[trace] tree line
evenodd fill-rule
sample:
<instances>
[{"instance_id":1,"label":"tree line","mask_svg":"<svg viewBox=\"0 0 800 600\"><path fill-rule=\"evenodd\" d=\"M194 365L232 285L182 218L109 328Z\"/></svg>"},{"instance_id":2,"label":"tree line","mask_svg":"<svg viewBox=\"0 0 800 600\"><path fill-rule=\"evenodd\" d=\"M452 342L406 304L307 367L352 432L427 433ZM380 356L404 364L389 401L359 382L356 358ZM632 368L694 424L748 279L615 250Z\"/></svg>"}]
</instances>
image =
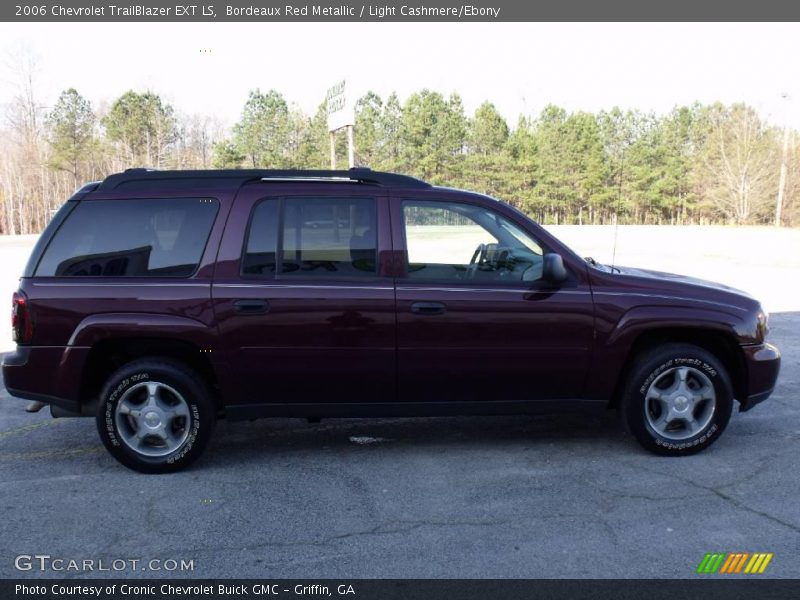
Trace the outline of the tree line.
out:
<instances>
[{"instance_id":1,"label":"tree line","mask_svg":"<svg viewBox=\"0 0 800 600\"><path fill-rule=\"evenodd\" d=\"M677 107L665 115L615 108L597 113L571 112L551 104L534 116L522 116L511 126L490 102L485 102L471 115L466 114L460 96L422 89L402 101L395 92L384 99L370 91L355 103L356 162L362 166L416 175L433 183L479 191L505 200L544 223L603 224L613 222L645 224L774 224L782 160L786 162L781 224L800 224L800 156L792 130L785 145L784 130L766 122L753 108L743 104L698 104ZM95 106L74 89L64 90L50 109L41 108L31 89L23 86L8 109L0 139L0 231L7 234L40 232L58 206L81 184L133 166L164 168L328 168L330 152L324 102L309 116L275 90L252 90L244 104L239 121L229 128L213 117L183 114L154 92L129 91L107 105ZM337 135L336 150L340 162L346 163L346 139Z\"/></svg>"}]
</instances>

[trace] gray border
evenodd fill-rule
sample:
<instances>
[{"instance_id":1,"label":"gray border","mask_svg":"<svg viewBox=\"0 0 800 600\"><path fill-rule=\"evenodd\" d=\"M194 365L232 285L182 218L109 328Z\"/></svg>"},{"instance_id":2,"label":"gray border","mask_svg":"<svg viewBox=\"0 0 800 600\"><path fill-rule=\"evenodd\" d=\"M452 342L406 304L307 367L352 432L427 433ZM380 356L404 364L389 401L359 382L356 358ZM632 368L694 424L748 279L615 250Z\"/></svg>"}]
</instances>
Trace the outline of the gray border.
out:
<instances>
[{"instance_id":1,"label":"gray border","mask_svg":"<svg viewBox=\"0 0 800 600\"><path fill-rule=\"evenodd\" d=\"M0 3L0 21L13 22L328 22L480 22L627 21L741 22L800 21L800 3L789 0L761 0L757 2L742 0L544 0L527 3L523 0L391 0L324 2L257 0L231 0L182 5L153 0L14 0ZM403 7L432 11L420 14L403 14ZM391 9L381 16L377 10L380 6ZM287 7L298 10L300 14L287 14ZM120 14L119 8L134 9L128 14ZM447 9L447 14L437 14L435 9ZM477 10L470 15L469 6ZM161 14L150 15L155 10Z\"/></svg>"}]
</instances>

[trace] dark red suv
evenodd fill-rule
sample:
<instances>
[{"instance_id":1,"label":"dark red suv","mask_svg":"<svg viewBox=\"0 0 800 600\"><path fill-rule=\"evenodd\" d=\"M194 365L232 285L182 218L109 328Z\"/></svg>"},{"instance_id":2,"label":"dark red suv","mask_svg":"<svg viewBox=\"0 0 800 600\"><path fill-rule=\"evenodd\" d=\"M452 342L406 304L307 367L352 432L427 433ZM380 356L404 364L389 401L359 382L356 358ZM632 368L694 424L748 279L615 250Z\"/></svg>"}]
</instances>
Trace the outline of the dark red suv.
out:
<instances>
[{"instance_id":1,"label":"dark red suv","mask_svg":"<svg viewBox=\"0 0 800 600\"><path fill-rule=\"evenodd\" d=\"M50 404L54 416L95 415L101 439L114 457L127 466L143 472L166 472L186 466L203 452L217 418L382 416L528 413L554 410L618 408L629 431L649 450L666 455L689 455L711 444L727 425L736 398L742 411L767 398L775 387L780 361L778 349L766 343L767 317L756 300L731 288L668 274L606 266L579 257L531 220L505 203L478 194L437 187L411 177L362 169L343 171L157 171L133 169L84 186L58 212L37 243L13 300L13 326L18 349L4 358L3 373L10 394Z\"/></svg>"}]
</instances>

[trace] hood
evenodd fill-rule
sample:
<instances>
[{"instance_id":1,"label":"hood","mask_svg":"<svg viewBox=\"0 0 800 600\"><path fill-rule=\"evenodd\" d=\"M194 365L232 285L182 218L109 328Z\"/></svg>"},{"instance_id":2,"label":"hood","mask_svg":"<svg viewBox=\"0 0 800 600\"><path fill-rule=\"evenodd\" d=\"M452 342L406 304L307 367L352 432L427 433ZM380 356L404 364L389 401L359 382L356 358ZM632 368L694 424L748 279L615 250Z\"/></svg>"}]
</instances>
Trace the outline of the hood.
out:
<instances>
[{"instance_id":1,"label":"hood","mask_svg":"<svg viewBox=\"0 0 800 600\"><path fill-rule=\"evenodd\" d=\"M735 306L735 312L743 311L754 314L761 310L760 303L747 292L726 285L689 276L637 268L624 267L616 267L620 271L609 275L616 285L620 285L634 293L647 295L652 294L668 296L707 304L715 304L724 311L726 305L730 308Z\"/></svg>"},{"instance_id":2,"label":"hood","mask_svg":"<svg viewBox=\"0 0 800 600\"><path fill-rule=\"evenodd\" d=\"M623 312L639 307L649 306L666 307L666 313L672 307L683 309L699 309L703 312L696 313L696 318L703 320L714 319L710 311L729 316L721 319L733 327L740 343L759 343L765 336L766 316L757 300L747 293L726 285L688 276L623 266L615 268L613 272L599 269L591 270L592 285L598 294L609 293L616 296Z\"/></svg>"},{"instance_id":3,"label":"hood","mask_svg":"<svg viewBox=\"0 0 800 600\"><path fill-rule=\"evenodd\" d=\"M750 299L754 299L748 292L720 283L689 276L652 270L620 266L617 266L621 274L628 275L677 284L681 286L701 287L724 292L725 292Z\"/></svg>"}]
</instances>

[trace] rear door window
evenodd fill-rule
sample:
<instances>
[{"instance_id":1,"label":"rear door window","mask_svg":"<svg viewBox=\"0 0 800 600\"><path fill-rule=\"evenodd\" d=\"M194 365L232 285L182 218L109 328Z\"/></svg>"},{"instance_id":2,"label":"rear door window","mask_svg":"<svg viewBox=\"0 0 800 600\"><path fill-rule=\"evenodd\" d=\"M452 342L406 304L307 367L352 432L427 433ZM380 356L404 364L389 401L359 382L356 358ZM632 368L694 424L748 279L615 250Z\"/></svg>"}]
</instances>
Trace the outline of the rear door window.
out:
<instances>
[{"instance_id":1,"label":"rear door window","mask_svg":"<svg viewBox=\"0 0 800 600\"><path fill-rule=\"evenodd\" d=\"M282 233L281 274L316 277L374 277L377 273L376 249L377 245L375 200L371 198L289 198L285 200L284 216Z\"/></svg>"},{"instance_id":2,"label":"rear door window","mask_svg":"<svg viewBox=\"0 0 800 600\"><path fill-rule=\"evenodd\" d=\"M242 265L242 275L273 278L277 273L280 277L339 278L377 277L377 220L375 199L370 197L290 197L282 199L282 207L277 199L261 201L255 208L251 220Z\"/></svg>"},{"instance_id":3,"label":"rear door window","mask_svg":"<svg viewBox=\"0 0 800 600\"><path fill-rule=\"evenodd\" d=\"M187 277L193 274L201 258L218 210L218 202L213 199L134 199L130 200L82 200L58 230L45 252L36 271L36 276L93 277Z\"/></svg>"}]
</instances>

